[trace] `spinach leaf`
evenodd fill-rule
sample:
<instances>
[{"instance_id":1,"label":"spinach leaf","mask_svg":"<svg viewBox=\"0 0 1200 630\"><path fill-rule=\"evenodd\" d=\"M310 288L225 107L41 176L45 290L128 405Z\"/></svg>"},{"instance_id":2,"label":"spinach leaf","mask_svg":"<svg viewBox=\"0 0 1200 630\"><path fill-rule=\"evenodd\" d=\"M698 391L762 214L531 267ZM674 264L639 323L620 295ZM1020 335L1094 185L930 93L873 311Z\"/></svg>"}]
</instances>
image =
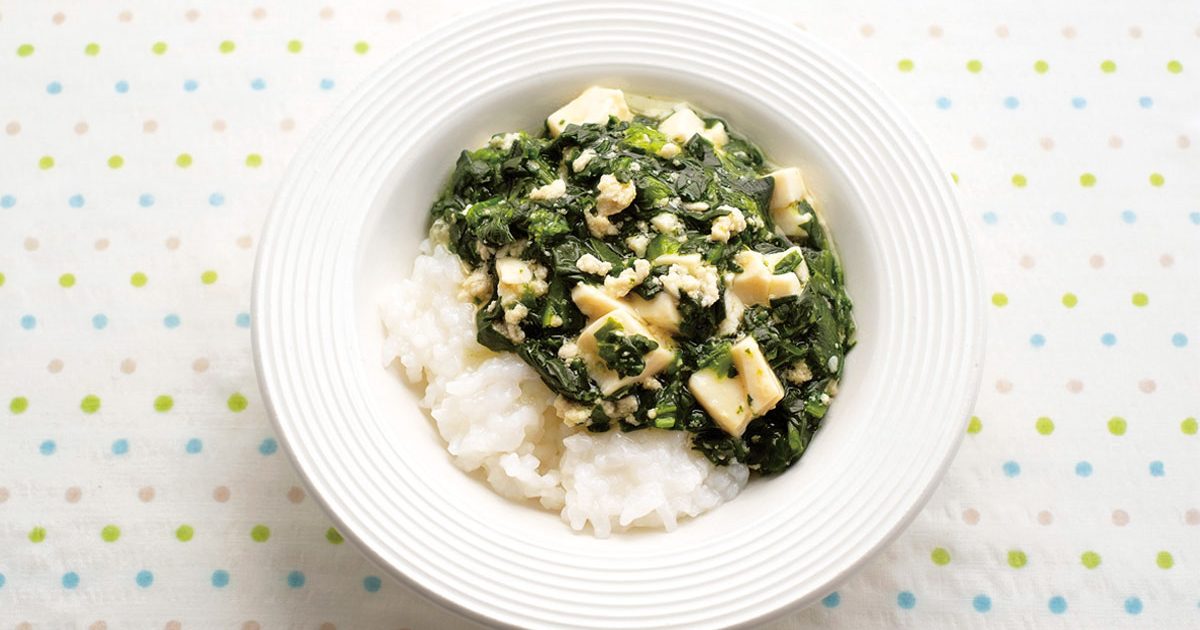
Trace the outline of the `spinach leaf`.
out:
<instances>
[{"instance_id":1,"label":"spinach leaf","mask_svg":"<svg viewBox=\"0 0 1200 630\"><path fill-rule=\"evenodd\" d=\"M605 365L622 377L631 377L642 373L645 369L644 355L658 348L659 344L654 340L639 334L627 335L623 330L623 326L614 319L609 319L596 331L597 353Z\"/></svg>"},{"instance_id":2,"label":"spinach leaf","mask_svg":"<svg viewBox=\"0 0 1200 630\"><path fill-rule=\"evenodd\" d=\"M599 398L599 392L589 376L582 360L574 359L564 361L557 356L563 342L563 337L549 337L541 339L528 339L517 348L518 355L535 370L546 385L563 396L580 402L593 402Z\"/></svg>"},{"instance_id":3,"label":"spinach leaf","mask_svg":"<svg viewBox=\"0 0 1200 630\"><path fill-rule=\"evenodd\" d=\"M496 326L501 326L504 318L504 311L498 300L493 300L486 306L478 310L475 317L477 332L477 341L482 345L494 351L502 352L515 350L516 346L508 337L498 330Z\"/></svg>"},{"instance_id":4,"label":"spinach leaf","mask_svg":"<svg viewBox=\"0 0 1200 630\"><path fill-rule=\"evenodd\" d=\"M803 261L803 255L799 250L795 250L787 254L776 263L773 270L773 275L780 275L793 272L798 268Z\"/></svg>"},{"instance_id":5,"label":"spinach leaf","mask_svg":"<svg viewBox=\"0 0 1200 630\"><path fill-rule=\"evenodd\" d=\"M498 197L493 197L474 204L467 208L465 217L467 226L478 239L491 246L500 246L513 242L515 238L511 230L517 216L517 209L504 198Z\"/></svg>"}]
</instances>

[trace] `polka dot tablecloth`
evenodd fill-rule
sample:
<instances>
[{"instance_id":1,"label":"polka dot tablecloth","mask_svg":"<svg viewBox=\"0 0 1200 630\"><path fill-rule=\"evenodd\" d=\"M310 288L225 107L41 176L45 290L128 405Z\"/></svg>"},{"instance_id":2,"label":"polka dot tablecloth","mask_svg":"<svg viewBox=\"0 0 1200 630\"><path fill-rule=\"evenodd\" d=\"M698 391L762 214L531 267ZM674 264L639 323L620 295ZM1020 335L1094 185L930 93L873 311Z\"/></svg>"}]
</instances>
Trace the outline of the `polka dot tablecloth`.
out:
<instances>
[{"instance_id":1,"label":"polka dot tablecloth","mask_svg":"<svg viewBox=\"0 0 1200 630\"><path fill-rule=\"evenodd\" d=\"M360 2L169 3L140 0L121 3L18 2L0 5L0 397L0 423L0 628L421 628L464 624L416 597L350 547L304 490L276 440L256 388L249 342L249 291L258 232L278 180L299 141L336 101L384 58L434 26L476 9L474 3ZM753 3L837 47L892 93L928 136L958 184L966 220L975 227L988 297L989 339L982 391L959 455L932 501L906 533L818 605L776 623L776 627L1200 627L1200 179L1200 7L1180 1L1119 9L1078 2L966 12L956 4L771 2Z\"/></svg>"}]
</instances>

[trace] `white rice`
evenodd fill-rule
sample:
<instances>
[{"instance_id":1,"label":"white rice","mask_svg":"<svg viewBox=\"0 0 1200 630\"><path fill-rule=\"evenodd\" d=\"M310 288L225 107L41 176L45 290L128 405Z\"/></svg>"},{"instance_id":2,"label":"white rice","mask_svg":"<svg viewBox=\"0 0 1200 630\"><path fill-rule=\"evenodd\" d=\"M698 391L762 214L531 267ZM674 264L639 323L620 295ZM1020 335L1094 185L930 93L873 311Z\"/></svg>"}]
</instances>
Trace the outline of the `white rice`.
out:
<instances>
[{"instance_id":1,"label":"white rice","mask_svg":"<svg viewBox=\"0 0 1200 630\"><path fill-rule=\"evenodd\" d=\"M422 405L428 408L457 466L468 472L479 471L500 495L518 500L537 499L544 508L559 511L564 522L582 532L589 524L597 538L635 527L674 529L681 517L694 517L735 498L749 477L745 465L713 466L704 456L690 448L688 435L681 431L643 430L624 434L616 430L598 434L565 427L553 410L554 395L530 367L514 354L492 352L475 341L474 306L459 298L464 272L456 256L425 241L415 261L412 276L392 288L381 304L381 317L388 333L382 350L385 366L398 359L409 381L426 384Z\"/></svg>"}]
</instances>

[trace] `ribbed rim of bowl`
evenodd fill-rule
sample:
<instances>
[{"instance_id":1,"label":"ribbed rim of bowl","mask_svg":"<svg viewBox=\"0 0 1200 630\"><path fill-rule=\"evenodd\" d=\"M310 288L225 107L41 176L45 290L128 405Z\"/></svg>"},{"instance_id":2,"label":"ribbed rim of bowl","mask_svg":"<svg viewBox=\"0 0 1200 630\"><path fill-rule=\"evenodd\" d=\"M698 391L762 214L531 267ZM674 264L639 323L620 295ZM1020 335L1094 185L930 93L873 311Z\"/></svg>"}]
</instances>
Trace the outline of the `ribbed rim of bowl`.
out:
<instances>
[{"instance_id":1,"label":"ribbed rim of bowl","mask_svg":"<svg viewBox=\"0 0 1200 630\"><path fill-rule=\"evenodd\" d=\"M281 186L262 237L255 277L253 338L260 385L281 437L306 482L346 534L382 566L440 603L490 623L527 627L696 627L747 624L815 601L904 528L925 503L951 459L977 388L983 345L982 293L970 243L949 179L913 126L882 92L841 58L797 30L740 7L663 0L655 3L587 0L500 6L462 19L391 59L340 105L297 153ZM420 147L426 130L447 122L462 98L557 69L582 67L610 76L621 69L654 67L702 76L715 85L754 94L785 124L803 127L841 159L840 168L865 202L869 221L880 227L877 246L890 263L879 280L896 312L875 333L889 342L878 369L891 376L872 390L872 414L888 420L872 428L871 448L843 454L829 475L839 481L742 529L729 531L687 554L587 555L484 527L470 510L434 494L375 431L352 307L354 257L368 209L396 163ZM327 419L343 418L335 432Z\"/></svg>"}]
</instances>

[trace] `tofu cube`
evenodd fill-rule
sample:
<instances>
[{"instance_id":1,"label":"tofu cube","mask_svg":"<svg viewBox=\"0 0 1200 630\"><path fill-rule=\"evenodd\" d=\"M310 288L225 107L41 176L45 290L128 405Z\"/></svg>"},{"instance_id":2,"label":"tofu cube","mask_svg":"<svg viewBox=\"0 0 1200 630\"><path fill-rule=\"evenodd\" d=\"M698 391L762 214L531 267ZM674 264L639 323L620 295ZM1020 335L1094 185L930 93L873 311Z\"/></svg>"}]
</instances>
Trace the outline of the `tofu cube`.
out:
<instances>
[{"instance_id":1,"label":"tofu cube","mask_svg":"<svg viewBox=\"0 0 1200 630\"><path fill-rule=\"evenodd\" d=\"M526 261L516 258L498 258L495 262L496 269L499 280L501 284L512 285L520 285L528 283L532 281L534 276L532 269Z\"/></svg>"},{"instance_id":2,"label":"tofu cube","mask_svg":"<svg viewBox=\"0 0 1200 630\"><path fill-rule=\"evenodd\" d=\"M647 300L633 293L626 296L625 301L641 318L651 325L673 333L678 331L681 317L677 304L666 292L660 292L651 299Z\"/></svg>"},{"instance_id":3,"label":"tofu cube","mask_svg":"<svg viewBox=\"0 0 1200 630\"><path fill-rule=\"evenodd\" d=\"M622 302L613 297L600 287L580 282L572 291L571 296L578 309L589 319L597 319L611 312L626 307Z\"/></svg>"},{"instance_id":4,"label":"tofu cube","mask_svg":"<svg viewBox=\"0 0 1200 630\"><path fill-rule=\"evenodd\" d=\"M585 124L590 123L605 124L611 115L623 121L632 120L632 114L627 105L624 94L621 90L593 86L588 88L579 96L550 115L546 120L551 137L557 137L570 124Z\"/></svg>"},{"instance_id":5,"label":"tofu cube","mask_svg":"<svg viewBox=\"0 0 1200 630\"><path fill-rule=\"evenodd\" d=\"M770 202L770 209L774 210L784 208L802 199L806 193L806 188L800 170L794 167L790 167L773 171L768 176L774 180L774 188Z\"/></svg>"},{"instance_id":6,"label":"tofu cube","mask_svg":"<svg viewBox=\"0 0 1200 630\"><path fill-rule=\"evenodd\" d=\"M761 253L751 250L744 250L735 256L735 261L744 271L734 275L732 286L735 293L746 305L767 304L773 299L801 294L805 285L801 277L807 277L808 269L803 263L794 273L774 274L773 265L786 255L787 251L765 257Z\"/></svg>"},{"instance_id":7,"label":"tofu cube","mask_svg":"<svg viewBox=\"0 0 1200 630\"><path fill-rule=\"evenodd\" d=\"M629 385L641 382L657 374L667 367L674 358L674 352L666 346L664 339L656 337L638 317L624 308L618 308L595 320L582 331L576 343L580 353L584 359L590 376L595 380L604 395L609 395ZM596 334L609 320L619 324L626 335L642 335L650 338L658 343L659 347L643 355L645 367L641 373L623 378L616 372L608 368L600 358Z\"/></svg>"},{"instance_id":8,"label":"tofu cube","mask_svg":"<svg viewBox=\"0 0 1200 630\"><path fill-rule=\"evenodd\" d=\"M741 379L737 377L731 378L711 368L695 371L689 378L688 387L694 397L719 426L732 436L740 437L753 416L748 401L748 394Z\"/></svg>"},{"instance_id":9,"label":"tofu cube","mask_svg":"<svg viewBox=\"0 0 1200 630\"><path fill-rule=\"evenodd\" d=\"M687 107L680 107L675 112L659 123L658 130L674 142L680 145L685 144L693 135L702 134L705 130L705 123L694 111Z\"/></svg>"},{"instance_id":10,"label":"tofu cube","mask_svg":"<svg viewBox=\"0 0 1200 630\"><path fill-rule=\"evenodd\" d=\"M784 390L778 378L774 373L754 338L748 336L732 346L731 351L733 362L739 373L739 377L749 397L749 406L752 417L759 417L773 408L784 397Z\"/></svg>"},{"instance_id":11,"label":"tofu cube","mask_svg":"<svg viewBox=\"0 0 1200 630\"><path fill-rule=\"evenodd\" d=\"M793 203L783 207L772 209L771 213L774 224L787 236L796 237L805 233L805 226L815 218L811 212L802 212L798 203Z\"/></svg>"}]
</instances>

